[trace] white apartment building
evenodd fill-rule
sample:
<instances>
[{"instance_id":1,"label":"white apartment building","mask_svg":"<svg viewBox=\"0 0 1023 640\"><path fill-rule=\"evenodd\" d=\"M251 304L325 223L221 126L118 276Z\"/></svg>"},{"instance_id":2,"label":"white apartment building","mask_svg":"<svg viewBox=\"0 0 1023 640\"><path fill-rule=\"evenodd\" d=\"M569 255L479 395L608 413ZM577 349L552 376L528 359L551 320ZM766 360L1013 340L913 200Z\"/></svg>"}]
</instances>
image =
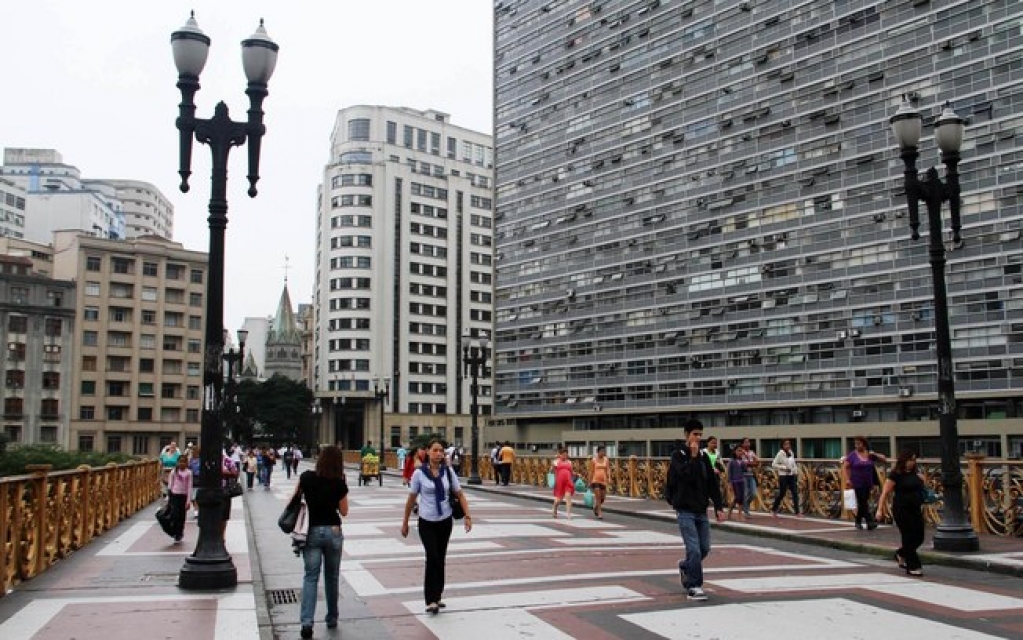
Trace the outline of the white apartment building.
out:
<instances>
[{"instance_id":1,"label":"white apartment building","mask_svg":"<svg viewBox=\"0 0 1023 640\"><path fill-rule=\"evenodd\" d=\"M65 164L60 153L50 149L34 149L8 148L4 151L4 165L0 169L0 174L26 190L27 202L31 214L25 217L24 239L45 244L50 243L55 231L67 229L81 230L95 236L115 239L124 237L124 220L121 203L113 186L105 182L83 180L77 167Z\"/></svg>"},{"instance_id":2,"label":"white apartment building","mask_svg":"<svg viewBox=\"0 0 1023 640\"><path fill-rule=\"evenodd\" d=\"M27 193L25 188L10 180L0 177L0 237L6 237L20 239L24 238L27 200Z\"/></svg>"},{"instance_id":3,"label":"white apartment building","mask_svg":"<svg viewBox=\"0 0 1023 640\"><path fill-rule=\"evenodd\" d=\"M117 197L121 202L125 225L125 237L132 238L148 235L153 235L173 240L174 220L174 208L171 203L157 187L150 183L138 180L111 179L102 181L114 186Z\"/></svg>"},{"instance_id":4,"label":"white apartment building","mask_svg":"<svg viewBox=\"0 0 1023 640\"><path fill-rule=\"evenodd\" d=\"M419 433L432 433L469 446L469 381L461 374L460 336L493 335L493 149L491 136L451 124L448 113L382 106L356 106L339 110L332 135L330 157L318 195L317 259L312 346L314 391L327 410L320 415L319 440L357 449L367 439L392 447ZM490 414L492 373L489 366L480 382L480 414Z\"/></svg>"}]
</instances>

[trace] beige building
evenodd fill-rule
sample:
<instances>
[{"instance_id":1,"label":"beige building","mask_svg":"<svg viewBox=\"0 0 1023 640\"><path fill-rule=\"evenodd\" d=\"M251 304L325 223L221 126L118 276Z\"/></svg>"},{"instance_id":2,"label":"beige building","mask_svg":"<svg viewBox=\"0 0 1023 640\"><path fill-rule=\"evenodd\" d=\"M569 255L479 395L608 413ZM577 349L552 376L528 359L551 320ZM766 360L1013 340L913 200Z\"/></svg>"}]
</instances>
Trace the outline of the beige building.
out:
<instances>
[{"instance_id":1,"label":"beige building","mask_svg":"<svg viewBox=\"0 0 1023 640\"><path fill-rule=\"evenodd\" d=\"M137 455L156 454L167 441L198 440L200 425L207 254L184 249L181 244L153 237L122 241L92 237L73 230L54 233L54 277L79 283L75 304L74 371L71 391L70 448L84 450L120 451Z\"/></svg>"},{"instance_id":2,"label":"beige building","mask_svg":"<svg viewBox=\"0 0 1023 640\"><path fill-rule=\"evenodd\" d=\"M45 247L29 252L28 243L18 242L26 246L16 249L6 246L0 247L0 337L5 350L0 365L3 383L0 387L0 403L3 407L2 422L3 432L12 445L46 443L68 447L68 426L73 364L72 338L74 334L75 283L55 280L33 269L34 258L28 254L45 253Z\"/></svg>"}]
</instances>

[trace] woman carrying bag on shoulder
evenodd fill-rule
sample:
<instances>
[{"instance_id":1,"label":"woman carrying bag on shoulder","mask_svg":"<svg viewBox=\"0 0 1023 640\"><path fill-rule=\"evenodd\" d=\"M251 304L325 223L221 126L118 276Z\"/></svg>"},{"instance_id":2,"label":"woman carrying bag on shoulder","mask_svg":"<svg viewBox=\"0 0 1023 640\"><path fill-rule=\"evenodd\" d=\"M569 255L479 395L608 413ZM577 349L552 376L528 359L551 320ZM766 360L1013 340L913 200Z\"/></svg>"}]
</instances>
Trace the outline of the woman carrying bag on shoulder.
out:
<instances>
[{"instance_id":1,"label":"woman carrying bag on shoulder","mask_svg":"<svg viewBox=\"0 0 1023 640\"><path fill-rule=\"evenodd\" d=\"M304 576L301 605L301 637L305 639L312 638L320 570L323 566L325 598L327 611L325 619L328 630L335 628L338 623L339 573L343 542L341 518L347 516L349 508L348 489L345 479L342 453L336 446L328 446L321 451L314 470L302 472L292 500L306 500L308 524L306 541L302 551L304 562Z\"/></svg>"},{"instance_id":2,"label":"woman carrying bag on shoulder","mask_svg":"<svg viewBox=\"0 0 1023 640\"><path fill-rule=\"evenodd\" d=\"M446 553L453 527L453 510L450 502L453 497L458 501L464 514L464 526L467 533L472 530L472 518L469 514L468 504L457 477L445 463L445 451L442 442L434 438L427 447L428 459L423 465L415 470L410 483L410 490L405 506L401 535L407 537L409 530L409 519L418 498L418 531L426 556L426 563L424 583L424 596L427 613L437 614L444 605L442 598L445 582L445 571Z\"/></svg>"}]
</instances>

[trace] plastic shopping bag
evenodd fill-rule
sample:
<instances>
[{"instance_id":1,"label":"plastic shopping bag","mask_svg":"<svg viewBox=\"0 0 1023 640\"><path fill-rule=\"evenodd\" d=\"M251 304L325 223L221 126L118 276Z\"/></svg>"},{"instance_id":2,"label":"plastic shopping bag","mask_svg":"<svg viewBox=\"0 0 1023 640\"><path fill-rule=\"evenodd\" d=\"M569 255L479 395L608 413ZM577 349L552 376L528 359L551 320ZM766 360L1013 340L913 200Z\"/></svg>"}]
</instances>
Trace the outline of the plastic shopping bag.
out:
<instances>
[{"instance_id":1,"label":"plastic shopping bag","mask_svg":"<svg viewBox=\"0 0 1023 640\"><path fill-rule=\"evenodd\" d=\"M593 491L588 489L584 495L584 503L585 507L590 508L594 507L594 495Z\"/></svg>"},{"instance_id":2,"label":"plastic shopping bag","mask_svg":"<svg viewBox=\"0 0 1023 640\"><path fill-rule=\"evenodd\" d=\"M555 484L555 476L554 472L547 472L547 488L554 488Z\"/></svg>"},{"instance_id":3,"label":"plastic shopping bag","mask_svg":"<svg viewBox=\"0 0 1023 640\"><path fill-rule=\"evenodd\" d=\"M857 507L857 501L854 489L848 489L843 492L844 509L856 511Z\"/></svg>"},{"instance_id":4,"label":"plastic shopping bag","mask_svg":"<svg viewBox=\"0 0 1023 640\"><path fill-rule=\"evenodd\" d=\"M587 490L587 485L585 481L581 477L576 479L575 485L574 485L576 492L582 492Z\"/></svg>"}]
</instances>

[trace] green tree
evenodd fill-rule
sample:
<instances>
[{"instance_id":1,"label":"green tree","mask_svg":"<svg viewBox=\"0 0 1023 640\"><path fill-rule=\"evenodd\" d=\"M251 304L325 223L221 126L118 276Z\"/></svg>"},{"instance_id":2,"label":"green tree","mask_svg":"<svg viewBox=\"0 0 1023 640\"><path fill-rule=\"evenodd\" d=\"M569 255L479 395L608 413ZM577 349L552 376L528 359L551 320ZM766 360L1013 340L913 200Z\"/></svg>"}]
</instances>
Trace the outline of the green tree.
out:
<instances>
[{"instance_id":1,"label":"green tree","mask_svg":"<svg viewBox=\"0 0 1023 640\"><path fill-rule=\"evenodd\" d=\"M260 384L246 385L244 380L239 386L239 422L247 424L240 430L246 430L251 439L266 439L277 445L307 441L310 422L310 410L313 400L313 392L302 383L280 375L275 375ZM261 434L256 434L254 428L256 424L262 425Z\"/></svg>"}]
</instances>

